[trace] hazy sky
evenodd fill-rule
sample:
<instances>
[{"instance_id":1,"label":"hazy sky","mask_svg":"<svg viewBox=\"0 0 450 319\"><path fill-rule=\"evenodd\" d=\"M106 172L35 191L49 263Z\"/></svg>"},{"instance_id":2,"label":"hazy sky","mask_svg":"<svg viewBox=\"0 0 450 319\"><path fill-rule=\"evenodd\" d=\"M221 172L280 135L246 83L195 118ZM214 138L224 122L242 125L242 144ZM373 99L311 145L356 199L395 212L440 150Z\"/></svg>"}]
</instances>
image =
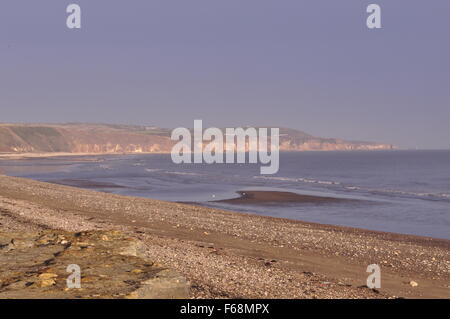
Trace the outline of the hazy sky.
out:
<instances>
[{"instance_id":1,"label":"hazy sky","mask_svg":"<svg viewBox=\"0 0 450 319\"><path fill-rule=\"evenodd\" d=\"M168 127L193 126L193 119L204 119L204 126L268 125L296 128L318 136L387 142L403 147L450 148L450 1L446 0L210 0L38 0L1 0L0 8L0 122L96 122L153 125ZM82 30L69 30L66 26L66 6L75 2L82 7ZM369 30L366 26L366 8L371 2L382 6L382 30Z\"/></svg>"}]
</instances>

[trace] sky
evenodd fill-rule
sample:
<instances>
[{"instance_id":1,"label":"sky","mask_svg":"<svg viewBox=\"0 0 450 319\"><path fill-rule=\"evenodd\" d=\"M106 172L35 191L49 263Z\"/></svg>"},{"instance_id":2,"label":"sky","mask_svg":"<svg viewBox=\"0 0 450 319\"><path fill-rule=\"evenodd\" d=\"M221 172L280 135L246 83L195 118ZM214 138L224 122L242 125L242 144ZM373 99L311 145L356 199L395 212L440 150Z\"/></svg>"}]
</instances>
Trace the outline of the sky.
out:
<instances>
[{"instance_id":1,"label":"sky","mask_svg":"<svg viewBox=\"0 0 450 319\"><path fill-rule=\"evenodd\" d=\"M446 0L218 0L69 0L2 0L0 4L0 122L84 122L134 124L167 127L192 127L194 119L202 119L204 127L270 126L299 129L317 136L392 143L402 148L450 149L450 1ZM66 7L71 3L79 4L82 10L81 30L68 29ZM373 2L381 6L382 29L368 29L366 7Z\"/></svg>"}]
</instances>

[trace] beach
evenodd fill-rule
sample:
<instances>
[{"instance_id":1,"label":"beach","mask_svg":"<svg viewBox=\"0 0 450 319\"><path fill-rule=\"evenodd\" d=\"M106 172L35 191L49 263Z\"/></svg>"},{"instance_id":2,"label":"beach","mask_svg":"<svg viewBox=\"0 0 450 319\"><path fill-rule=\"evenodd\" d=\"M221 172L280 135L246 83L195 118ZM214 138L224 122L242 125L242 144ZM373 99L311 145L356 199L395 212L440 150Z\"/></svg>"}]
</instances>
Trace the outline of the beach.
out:
<instances>
[{"instance_id":1,"label":"beach","mask_svg":"<svg viewBox=\"0 0 450 319\"><path fill-rule=\"evenodd\" d=\"M206 207L98 192L14 177L0 176L0 232L36 232L53 229L75 232L93 230L118 230L143 243L147 258L175 270L186 278L190 285L189 298L450 298L450 240L381 232L352 228L302 222L286 219L239 213ZM371 264L378 264L381 269L381 288L373 290L366 287L367 267Z\"/></svg>"},{"instance_id":2,"label":"beach","mask_svg":"<svg viewBox=\"0 0 450 319\"><path fill-rule=\"evenodd\" d=\"M275 315L289 303L298 313L304 304L296 299L378 299L450 299L450 142L449 109L450 41L444 41L450 28L450 1L418 2L385 1L364 3L353 1L137 1L133 2L97 0L55 5L55 1L29 1L26 7L19 1L3 1L2 27L0 157L0 299L181 299L181 302L143 302L151 312L159 307L167 315L182 316ZM281 302L263 302L258 299L285 300ZM207 302L223 298L229 301Z\"/></svg>"}]
</instances>

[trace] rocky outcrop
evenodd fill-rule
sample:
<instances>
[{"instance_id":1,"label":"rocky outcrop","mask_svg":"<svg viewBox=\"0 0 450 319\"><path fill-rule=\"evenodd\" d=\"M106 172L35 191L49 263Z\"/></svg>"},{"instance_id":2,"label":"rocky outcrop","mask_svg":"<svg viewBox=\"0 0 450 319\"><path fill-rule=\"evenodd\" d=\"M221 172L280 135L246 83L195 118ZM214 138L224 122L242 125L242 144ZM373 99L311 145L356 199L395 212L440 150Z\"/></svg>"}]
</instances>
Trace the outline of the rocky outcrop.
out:
<instances>
[{"instance_id":1,"label":"rocky outcrop","mask_svg":"<svg viewBox=\"0 0 450 319\"><path fill-rule=\"evenodd\" d=\"M171 130L152 127L112 125L72 124L57 125L53 124L1 124L0 129L0 153L44 153L53 152L89 154L152 153L170 153L175 142L170 139ZM312 150L319 151L346 150L380 150L393 149L393 145L370 142L355 142L329 138L318 138L297 130L287 129L280 129L280 151L308 151Z\"/></svg>"},{"instance_id":2,"label":"rocky outcrop","mask_svg":"<svg viewBox=\"0 0 450 319\"><path fill-rule=\"evenodd\" d=\"M97 232L99 231L72 233L61 231L49 230L34 234L19 233L0 233L0 298L42 298L61 299L84 298L140 298L144 299L167 298L188 298L188 285L185 279L176 272L143 258L143 245L138 241L127 237L118 231ZM80 284L79 288L67 283L68 278L70 283L76 284L76 280L72 273L73 269L67 266L76 264L80 271Z\"/></svg>"}]
</instances>

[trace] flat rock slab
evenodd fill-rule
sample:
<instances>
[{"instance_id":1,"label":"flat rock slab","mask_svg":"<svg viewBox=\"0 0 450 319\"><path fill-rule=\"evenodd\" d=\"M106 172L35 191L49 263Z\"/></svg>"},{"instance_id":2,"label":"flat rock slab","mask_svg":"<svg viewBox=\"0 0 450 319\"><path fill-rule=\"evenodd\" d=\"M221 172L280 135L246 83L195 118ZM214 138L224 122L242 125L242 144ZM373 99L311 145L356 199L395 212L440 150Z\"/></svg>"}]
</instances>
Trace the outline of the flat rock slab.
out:
<instances>
[{"instance_id":1,"label":"flat rock slab","mask_svg":"<svg viewBox=\"0 0 450 319\"><path fill-rule=\"evenodd\" d=\"M40 298L45 299L100 298L187 298L189 291L188 284L184 278L176 272L143 258L143 249L140 242L117 231L93 231L73 233L63 231L48 230L38 233L0 233L0 298ZM76 274L68 271L68 265L77 265L80 270L80 288L75 288L69 283L76 284Z\"/></svg>"}]
</instances>

